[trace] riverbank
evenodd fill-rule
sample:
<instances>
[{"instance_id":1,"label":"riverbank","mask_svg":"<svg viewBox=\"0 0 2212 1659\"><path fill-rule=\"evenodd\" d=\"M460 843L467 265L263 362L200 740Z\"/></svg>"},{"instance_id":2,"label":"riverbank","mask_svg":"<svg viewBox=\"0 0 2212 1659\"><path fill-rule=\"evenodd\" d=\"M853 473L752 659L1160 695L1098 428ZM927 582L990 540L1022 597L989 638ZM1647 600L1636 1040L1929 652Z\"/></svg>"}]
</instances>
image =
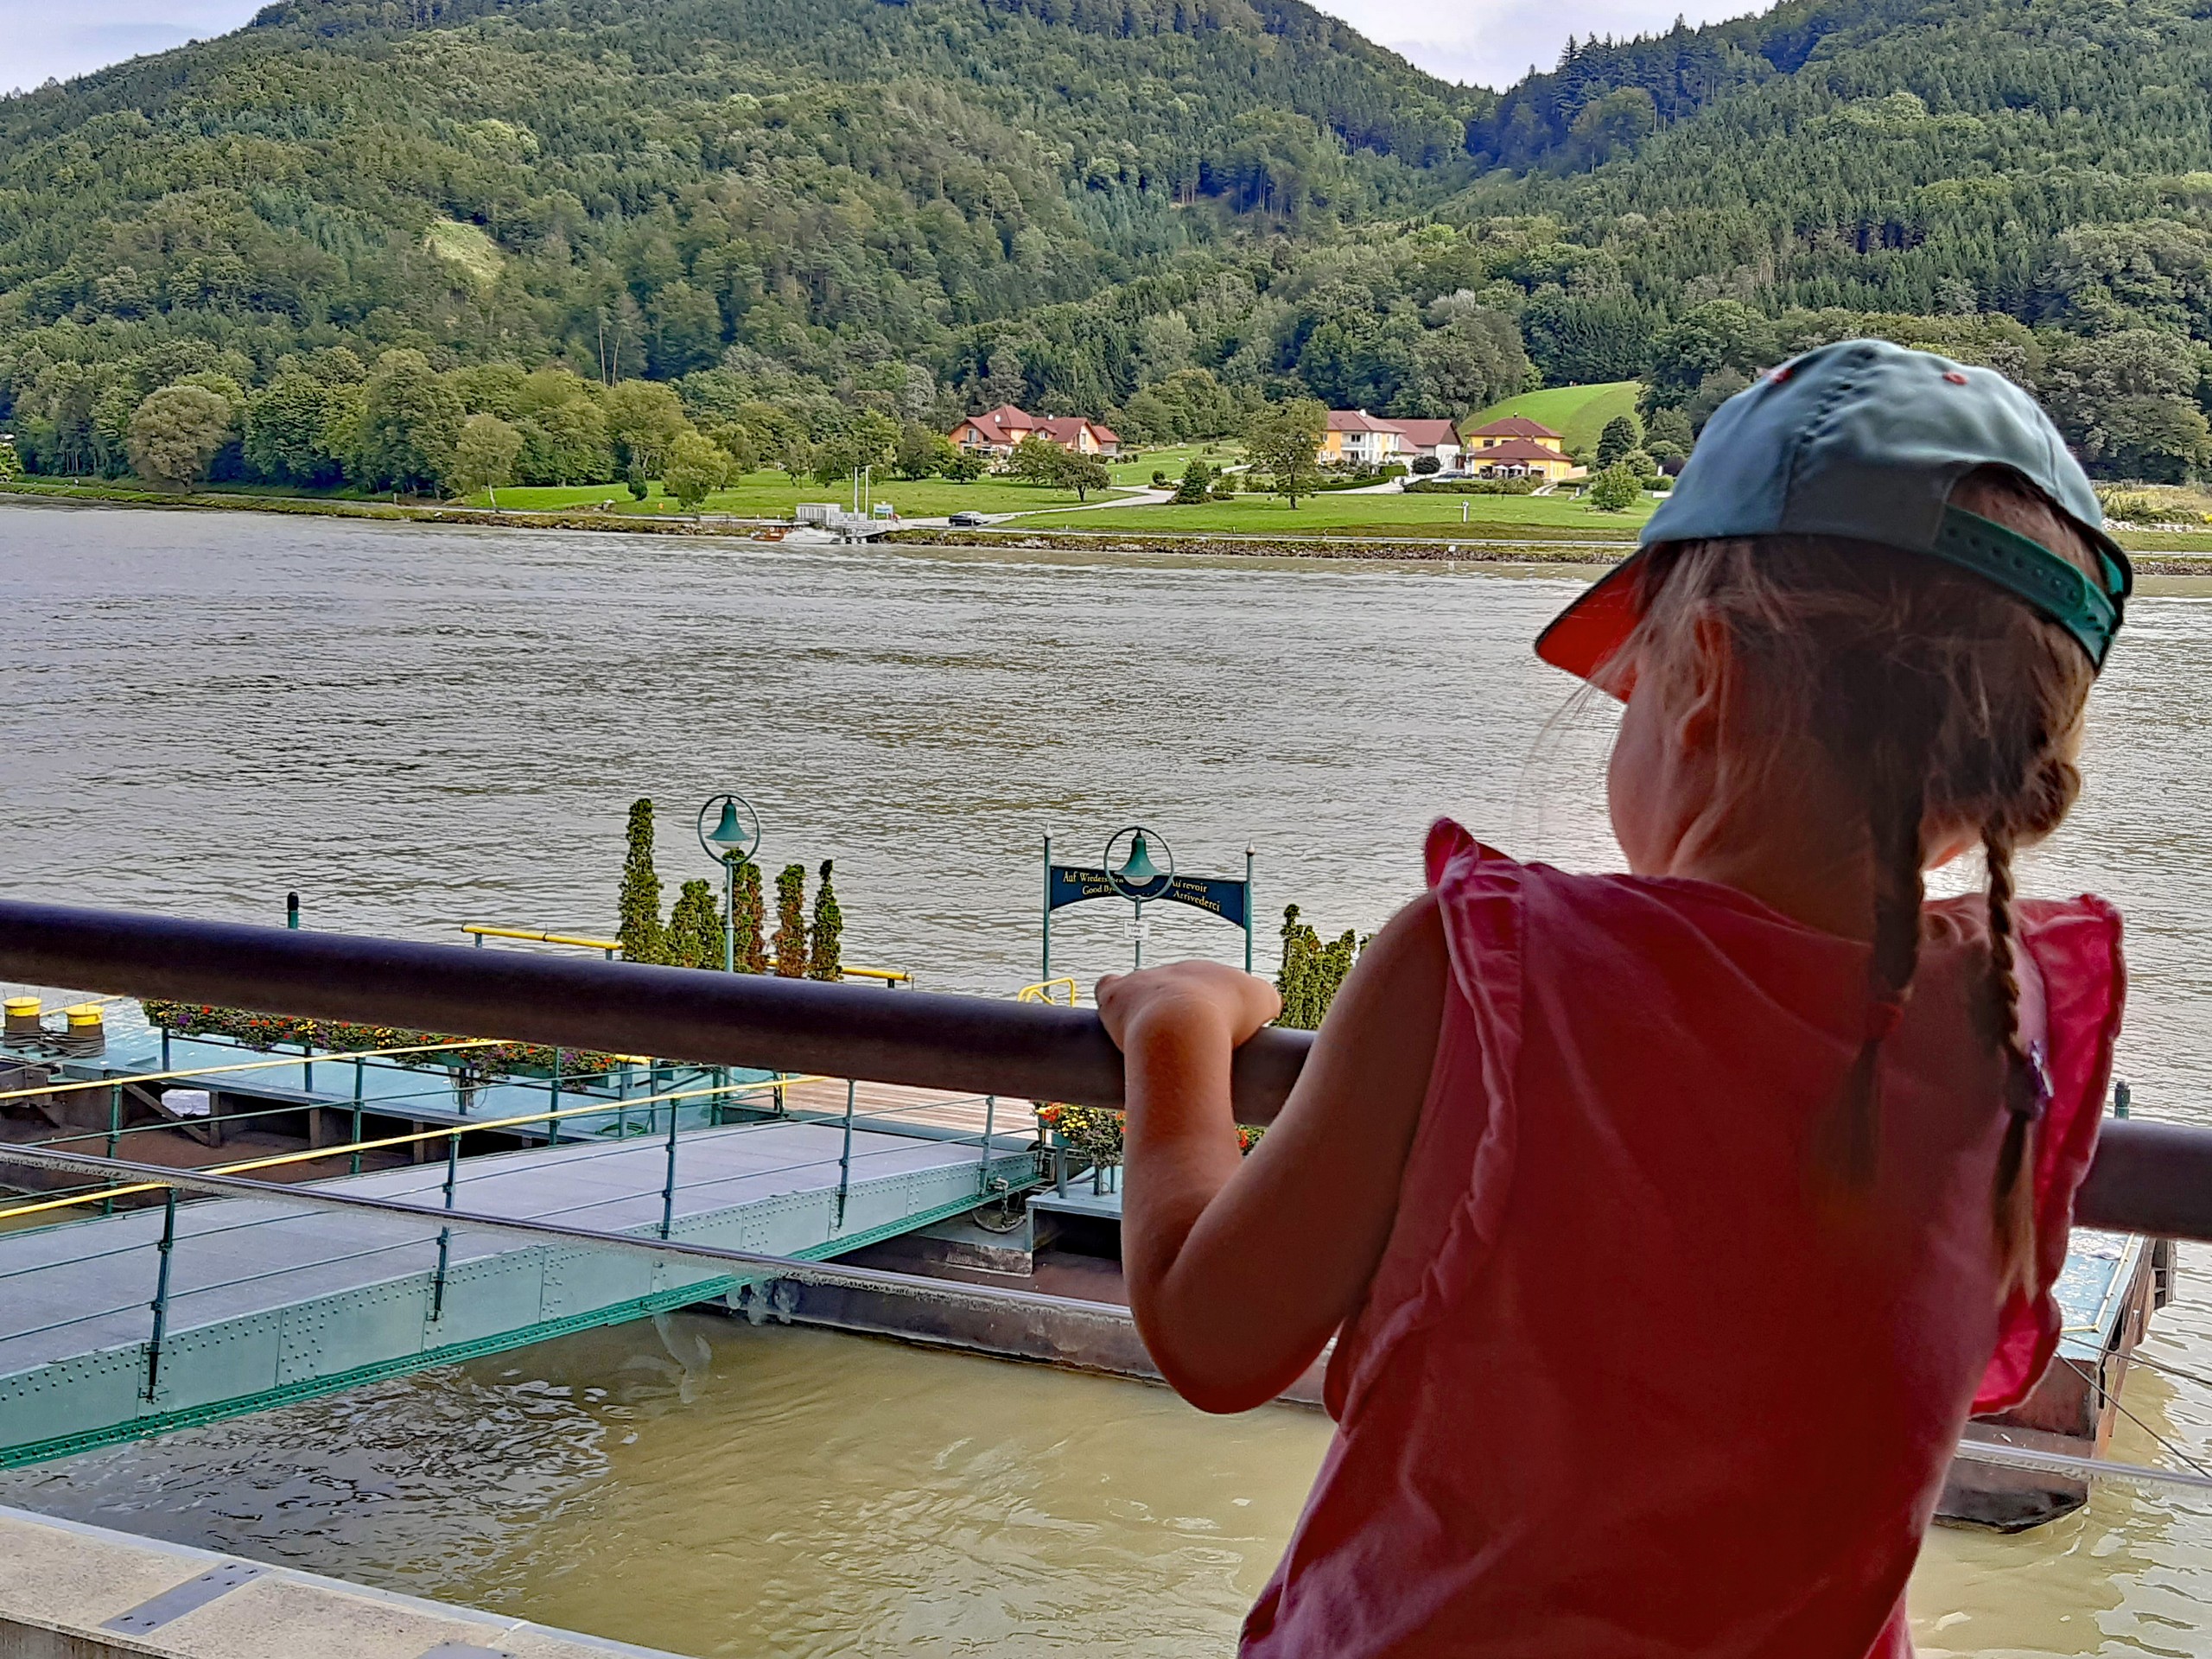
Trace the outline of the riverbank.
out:
<instances>
[{"instance_id":1,"label":"riverbank","mask_svg":"<svg viewBox=\"0 0 2212 1659\"><path fill-rule=\"evenodd\" d=\"M898 545L974 548L1063 549L1185 556L1593 565L1618 564L1634 550L1636 525L1560 525L1476 522L1465 524L1319 526L1302 535L1014 524L973 529L912 525L887 531L876 539ZM589 510L531 511L270 494L219 489L173 493L116 481L84 482L20 478L0 481L0 497L90 505L179 510L251 511L289 516L530 531L580 531L683 537L778 537L791 526L783 521L719 516L681 517ZM2117 537L2145 576L2212 576L2212 526L2202 531L2122 531Z\"/></svg>"}]
</instances>

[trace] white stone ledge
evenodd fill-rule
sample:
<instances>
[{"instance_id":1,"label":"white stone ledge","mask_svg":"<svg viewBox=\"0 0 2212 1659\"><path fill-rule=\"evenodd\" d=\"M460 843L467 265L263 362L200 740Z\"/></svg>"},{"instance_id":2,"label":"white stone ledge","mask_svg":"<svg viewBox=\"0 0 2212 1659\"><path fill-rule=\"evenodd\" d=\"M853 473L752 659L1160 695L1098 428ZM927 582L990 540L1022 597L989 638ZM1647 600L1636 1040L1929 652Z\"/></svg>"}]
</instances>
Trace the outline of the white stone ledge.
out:
<instances>
[{"instance_id":1,"label":"white stone ledge","mask_svg":"<svg viewBox=\"0 0 2212 1659\"><path fill-rule=\"evenodd\" d=\"M102 1627L238 1558L0 1506L0 1659L677 1659L666 1653L363 1586L286 1567L270 1567L148 1630L126 1635Z\"/></svg>"}]
</instances>

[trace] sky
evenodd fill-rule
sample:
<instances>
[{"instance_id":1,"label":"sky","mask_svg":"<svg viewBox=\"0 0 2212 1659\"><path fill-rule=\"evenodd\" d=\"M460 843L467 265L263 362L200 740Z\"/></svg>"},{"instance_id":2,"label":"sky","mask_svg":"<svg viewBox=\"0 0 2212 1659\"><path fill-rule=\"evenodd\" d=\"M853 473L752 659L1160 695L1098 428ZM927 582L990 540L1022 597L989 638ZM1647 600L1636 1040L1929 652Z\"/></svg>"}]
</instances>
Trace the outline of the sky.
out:
<instances>
[{"instance_id":1,"label":"sky","mask_svg":"<svg viewBox=\"0 0 2212 1659\"><path fill-rule=\"evenodd\" d=\"M1678 13L1694 24L1764 9L1756 0L1459 0L1439 14L1435 0L1323 0L1323 9L1342 16L1370 37L1445 79L1503 88L1535 65L1549 67L1567 35L1625 35L1665 29ZM65 79L131 56L161 50L242 26L264 0L0 0L0 92L35 87L50 77Z\"/></svg>"}]
</instances>

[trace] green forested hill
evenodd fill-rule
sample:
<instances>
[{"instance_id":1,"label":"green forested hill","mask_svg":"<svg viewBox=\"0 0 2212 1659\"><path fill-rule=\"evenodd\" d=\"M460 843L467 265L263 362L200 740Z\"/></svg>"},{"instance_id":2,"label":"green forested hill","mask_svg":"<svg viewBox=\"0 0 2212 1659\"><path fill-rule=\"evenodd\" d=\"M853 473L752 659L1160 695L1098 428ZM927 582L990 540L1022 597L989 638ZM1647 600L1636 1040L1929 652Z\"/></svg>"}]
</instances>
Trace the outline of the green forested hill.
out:
<instances>
[{"instance_id":1,"label":"green forested hill","mask_svg":"<svg viewBox=\"0 0 2212 1659\"><path fill-rule=\"evenodd\" d=\"M1576 43L1557 67L1499 96L1438 82L1294 0L288 0L238 34L0 103L0 423L42 471L123 471L141 405L166 386L165 420L232 423L215 469L397 485L435 480L463 417L484 411L523 430L524 476L573 478L640 461L602 387L639 378L674 383L687 418L760 455L891 442L886 432L997 400L1109 416L1142 440L1223 429L1262 398L1295 394L1405 414L1461 413L1530 385L1644 378L1646 412L1681 441L1747 372L1815 340L1868 329L2000 365L2047 397L2094 466L2165 477L2212 465L2212 18L2183 0L1793 0L1763 16L1636 41Z\"/></svg>"}]
</instances>

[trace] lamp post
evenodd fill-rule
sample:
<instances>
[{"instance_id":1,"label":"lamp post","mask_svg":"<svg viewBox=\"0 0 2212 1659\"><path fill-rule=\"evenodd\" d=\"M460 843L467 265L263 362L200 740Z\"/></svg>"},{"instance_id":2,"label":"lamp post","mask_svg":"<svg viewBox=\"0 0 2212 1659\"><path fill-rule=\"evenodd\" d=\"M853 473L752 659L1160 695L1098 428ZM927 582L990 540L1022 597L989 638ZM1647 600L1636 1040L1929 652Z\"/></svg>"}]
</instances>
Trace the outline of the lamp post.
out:
<instances>
[{"instance_id":1,"label":"lamp post","mask_svg":"<svg viewBox=\"0 0 2212 1659\"><path fill-rule=\"evenodd\" d=\"M757 848L761 836L758 815L743 797L725 792L712 798L700 808L697 821L698 839L709 856L722 865L725 875L725 970L735 971L735 887L738 869ZM715 819L713 829L709 828L709 818Z\"/></svg>"},{"instance_id":2,"label":"lamp post","mask_svg":"<svg viewBox=\"0 0 2212 1659\"><path fill-rule=\"evenodd\" d=\"M1142 968L1144 904L1166 894L1173 882L1173 855L1164 840L1141 826L1131 826L1110 838L1103 860L1109 885L1134 904L1135 967ZM1130 838L1129 850L1124 861L1116 867L1114 861L1115 850L1125 835ZM1163 868L1152 857L1151 842L1157 842L1166 868Z\"/></svg>"}]
</instances>

